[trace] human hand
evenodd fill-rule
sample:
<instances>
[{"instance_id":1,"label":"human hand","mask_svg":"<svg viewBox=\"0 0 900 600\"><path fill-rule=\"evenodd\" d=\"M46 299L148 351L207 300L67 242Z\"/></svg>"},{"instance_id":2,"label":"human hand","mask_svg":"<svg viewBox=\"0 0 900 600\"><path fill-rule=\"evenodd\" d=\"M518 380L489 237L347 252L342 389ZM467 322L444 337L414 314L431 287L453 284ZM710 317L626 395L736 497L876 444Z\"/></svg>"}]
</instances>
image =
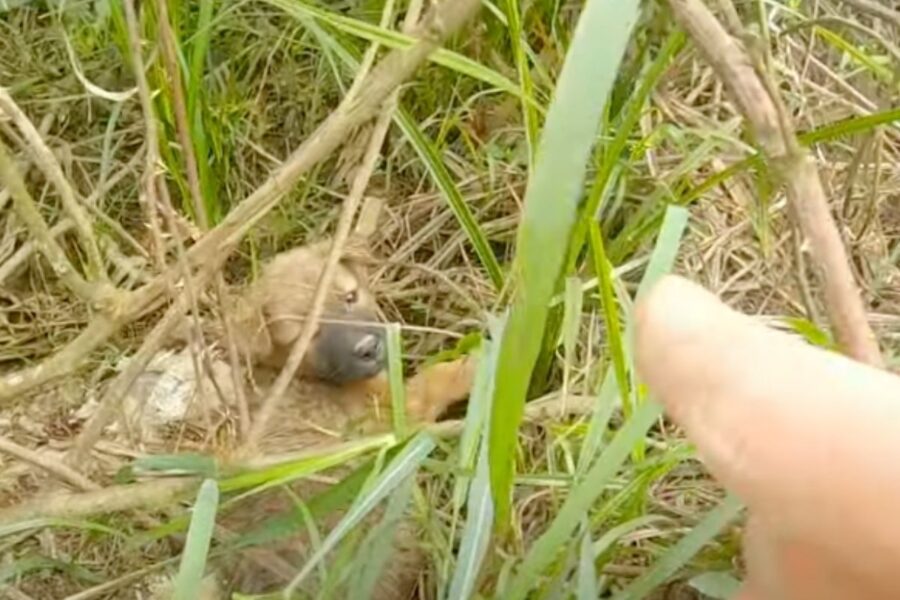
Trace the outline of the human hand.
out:
<instances>
[{"instance_id":1,"label":"human hand","mask_svg":"<svg viewBox=\"0 0 900 600\"><path fill-rule=\"evenodd\" d=\"M800 599L900 598L900 377L807 344L784 333L769 329L729 309L704 289L672 275L659 282L637 306L637 369L673 420L682 426L712 474L746 503L750 515L743 546L749 572L739 600Z\"/></svg>"}]
</instances>

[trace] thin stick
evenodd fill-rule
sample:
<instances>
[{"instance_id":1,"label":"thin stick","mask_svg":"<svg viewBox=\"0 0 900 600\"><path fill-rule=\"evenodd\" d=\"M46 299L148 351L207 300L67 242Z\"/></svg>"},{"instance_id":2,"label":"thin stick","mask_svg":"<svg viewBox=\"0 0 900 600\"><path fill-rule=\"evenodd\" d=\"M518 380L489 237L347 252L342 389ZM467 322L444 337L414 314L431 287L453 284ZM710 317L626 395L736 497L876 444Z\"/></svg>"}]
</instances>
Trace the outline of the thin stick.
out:
<instances>
[{"instance_id":1,"label":"thin stick","mask_svg":"<svg viewBox=\"0 0 900 600\"><path fill-rule=\"evenodd\" d=\"M885 21L900 29L900 12L889 7L881 0L843 0L844 3Z\"/></svg>"},{"instance_id":2,"label":"thin stick","mask_svg":"<svg viewBox=\"0 0 900 600\"><path fill-rule=\"evenodd\" d=\"M160 227L157 212L158 207L157 186L159 155L159 141L156 121L152 105L150 88L145 75L145 69L141 52L141 41L138 22L134 7L134 0L124 0L124 9L128 33L131 58L144 118L146 151L145 158L145 170L142 182L144 193L138 196L151 232L155 260L158 268L162 269L165 265L163 238Z\"/></svg>"},{"instance_id":3,"label":"thin stick","mask_svg":"<svg viewBox=\"0 0 900 600\"><path fill-rule=\"evenodd\" d=\"M49 182L56 188L65 210L74 221L76 231L87 256L89 269L92 279L109 282L91 222L76 194L75 190L65 176L61 167L50 149L45 143L40 133L27 116L14 101L5 88L0 87L0 110L10 116L27 142L27 150L31 155L36 166L42 171Z\"/></svg>"},{"instance_id":4,"label":"thin stick","mask_svg":"<svg viewBox=\"0 0 900 600\"><path fill-rule=\"evenodd\" d=\"M851 357L878 367L883 366L881 354L857 288L840 234L828 206L816 167L797 141L790 122L773 85L769 85L765 73L758 73L749 54L724 28L701 0L667 0L677 20L691 36L730 91L751 127L773 170L780 175L787 188L787 195L800 230L809 243L811 258L824 291L825 303L837 340Z\"/></svg>"},{"instance_id":5,"label":"thin stick","mask_svg":"<svg viewBox=\"0 0 900 600\"><path fill-rule=\"evenodd\" d=\"M81 474L73 470L67 466L53 459L43 456L4 437L0 436L0 452L4 452L21 460L41 468L59 479L85 491L97 490L101 487Z\"/></svg>"},{"instance_id":6,"label":"thin stick","mask_svg":"<svg viewBox=\"0 0 900 600\"><path fill-rule=\"evenodd\" d=\"M52 235L49 228L40 213L34 200L29 193L21 176L5 144L0 139L0 180L12 196L14 209L34 239L34 243L47 260L56 275L72 292L93 306L100 306L105 298L107 290L94 283L85 280L75 269L62 249Z\"/></svg>"},{"instance_id":7,"label":"thin stick","mask_svg":"<svg viewBox=\"0 0 900 600\"><path fill-rule=\"evenodd\" d=\"M398 93L396 89L387 100L371 134L362 163L354 175L350 191L344 202L326 262L317 284L312 307L299 336L292 347L285 365L277 377L252 425L247 442L249 447L254 447L265 432L269 420L279 407L285 392L303 359L316 332L343 248L350 234L352 223L376 165L397 104ZM415 1L406 15L405 28L410 30L418 17L421 3Z\"/></svg>"}]
</instances>

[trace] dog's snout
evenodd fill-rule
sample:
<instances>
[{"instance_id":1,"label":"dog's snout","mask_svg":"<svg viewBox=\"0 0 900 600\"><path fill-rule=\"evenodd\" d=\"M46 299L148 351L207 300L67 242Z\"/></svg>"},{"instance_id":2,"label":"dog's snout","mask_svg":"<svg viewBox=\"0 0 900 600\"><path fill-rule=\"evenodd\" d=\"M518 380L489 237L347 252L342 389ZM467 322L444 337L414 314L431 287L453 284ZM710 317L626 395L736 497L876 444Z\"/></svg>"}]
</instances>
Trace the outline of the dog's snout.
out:
<instances>
[{"instance_id":1,"label":"dog's snout","mask_svg":"<svg viewBox=\"0 0 900 600\"><path fill-rule=\"evenodd\" d=\"M365 335L354 347L354 353L357 358L366 361L374 362L379 361L383 358L384 348L381 336L373 333Z\"/></svg>"}]
</instances>

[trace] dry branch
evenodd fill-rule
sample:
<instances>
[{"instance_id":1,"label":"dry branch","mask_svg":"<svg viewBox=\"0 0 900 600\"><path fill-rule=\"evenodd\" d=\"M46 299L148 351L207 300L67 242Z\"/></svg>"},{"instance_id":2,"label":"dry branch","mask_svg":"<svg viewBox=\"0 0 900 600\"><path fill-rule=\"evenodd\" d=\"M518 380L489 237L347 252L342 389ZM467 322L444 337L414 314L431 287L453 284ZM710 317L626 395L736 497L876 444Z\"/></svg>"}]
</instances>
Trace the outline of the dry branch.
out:
<instances>
[{"instance_id":1,"label":"dry branch","mask_svg":"<svg viewBox=\"0 0 900 600\"><path fill-rule=\"evenodd\" d=\"M900 12L887 6L882 0L843 0L844 3L854 7L861 11L881 19L891 24L900 29Z\"/></svg>"},{"instance_id":2,"label":"dry branch","mask_svg":"<svg viewBox=\"0 0 900 600\"><path fill-rule=\"evenodd\" d=\"M72 265L61 246L57 243L39 211L36 203L28 191L17 167L5 144L0 140L0 181L12 195L14 209L33 237L35 245L48 261L55 274L71 291L94 307L103 306L111 291L108 287L85 280Z\"/></svg>"},{"instance_id":3,"label":"dry branch","mask_svg":"<svg viewBox=\"0 0 900 600\"><path fill-rule=\"evenodd\" d=\"M869 325L867 317L838 228L830 211L816 167L809 155L798 143L780 99L766 80L768 74L759 72L747 50L730 35L701 0L667 0L677 21L690 35L730 91L748 122L770 166L785 184L793 215L804 237L808 240L812 262L824 291L825 303L837 340L849 355L858 360L881 367L883 363L875 336Z\"/></svg>"},{"instance_id":4,"label":"dry branch","mask_svg":"<svg viewBox=\"0 0 900 600\"><path fill-rule=\"evenodd\" d=\"M0 510L0 527L25 520L43 518L78 518L110 512L147 509L168 506L192 493L202 481L197 477L166 477L133 484L113 486L101 490L82 492L60 492L32 498L18 505ZM529 403L525 409L525 419L535 424L546 423L548 418L571 415L583 416L589 414L594 408L596 399L592 396L569 396L565 401L559 394L552 394ZM357 447L359 440L352 442L339 442L322 444L289 454L256 457L233 464L222 465L222 472L233 469L237 472L262 469L329 454L338 454L351 447ZM424 430L437 437L450 438L461 434L464 427L464 420L448 420L429 425Z\"/></svg>"},{"instance_id":5,"label":"dry branch","mask_svg":"<svg viewBox=\"0 0 900 600\"><path fill-rule=\"evenodd\" d=\"M76 487L86 491L99 489L98 485L86 477L59 462L19 445L0 435L0 451L36 466L64 481Z\"/></svg>"},{"instance_id":6,"label":"dry branch","mask_svg":"<svg viewBox=\"0 0 900 600\"><path fill-rule=\"evenodd\" d=\"M444 39L462 26L480 7L479 0L444 0L433 7L426 15L414 34L419 40L408 49L391 51L370 73L363 86L365 93L343 102L284 163L267 181L231 211L221 223L204 235L187 252L187 258L192 268L214 270L218 268L247 231L269 212L302 176L339 146L350 131L376 114L382 104L394 90L412 76ZM158 304L170 279L180 267L176 264L135 292L127 312L120 316L106 334L80 341L77 348L66 347L61 353L71 354L77 350L83 357L103 343L121 326L143 315ZM28 386L22 383L23 373L17 372L0 378L0 401L11 398L12 393L22 393L35 384L45 382L47 378L34 375L44 367L39 366L30 370ZM55 356L47 360L57 365L53 375L61 375L62 362ZM134 12L128 9L130 2L126 1L126 13ZM70 369L78 363L65 363Z\"/></svg>"},{"instance_id":7,"label":"dry branch","mask_svg":"<svg viewBox=\"0 0 900 600\"><path fill-rule=\"evenodd\" d=\"M74 222L76 231L87 256L91 278L100 281L106 281L107 277L104 265L91 222L70 182L66 178L61 167L52 152L43 141L40 133L27 116L18 106L5 88L0 87L0 110L10 116L27 142L26 151L30 153L34 162L58 192L64 208Z\"/></svg>"}]
</instances>

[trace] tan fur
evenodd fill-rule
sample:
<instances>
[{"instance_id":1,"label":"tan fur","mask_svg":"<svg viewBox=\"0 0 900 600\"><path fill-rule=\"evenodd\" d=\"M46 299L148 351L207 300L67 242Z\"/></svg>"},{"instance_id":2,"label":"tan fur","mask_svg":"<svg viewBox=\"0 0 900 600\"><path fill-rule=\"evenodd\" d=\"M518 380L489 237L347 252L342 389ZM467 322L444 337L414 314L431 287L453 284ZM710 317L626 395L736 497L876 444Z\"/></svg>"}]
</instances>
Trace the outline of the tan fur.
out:
<instances>
[{"instance_id":1,"label":"tan fur","mask_svg":"<svg viewBox=\"0 0 900 600\"><path fill-rule=\"evenodd\" d=\"M308 312L328 249L327 241L281 253L264 267L258 280L234 300L231 317L238 327L238 344L255 363L252 374L257 390L249 392L251 411L257 409L263 400L258 392L268 390L303 324L301 318ZM340 386L307 378L302 375L294 380L278 413L270 421L257 449L264 455L276 455L349 439L362 434L391 430L390 390L385 372L371 378ZM220 568L222 585L244 593L271 591L285 585L309 556L309 545L304 535L270 547L249 549ZM421 424L435 421L451 404L466 399L474 377L474 363L469 358L430 366L406 380L406 410L409 422ZM425 565L425 557L417 545L418 536L412 520L400 522L395 539L395 552L384 571L373 598L380 600L409 597ZM289 496L278 488L251 498L221 519L222 526L239 533L280 511L290 510L293 505ZM373 311L376 303L365 283L362 261L352 255L340 263L327 304L338 308L350 291L356 291L358 304ZM324 489L324 485L303 481L292 486L295 493L305 498ZM319 526L325 533L342 515L335 515Z\"/></svg>"},{"instance_id":2,"label":"tan fur","mask_svg":"<svg viewBox=\"0 0 900 600\"><path fill-rule=\"evenodd\" d=\"M263 266L258 279L232 299L229 315L234 323L239 347L257 363L277 367L282 366L292 344L301 333L305 318L311 309L319 277L326 261L331 243L327 240L281 252ZM336 269L325 307L338 307L350 292L358 293L357 308L375 313L377 304L366 282L365 262L368 257L364 248L352 243L345 251Z\"/></svg>"}]
</instances>

